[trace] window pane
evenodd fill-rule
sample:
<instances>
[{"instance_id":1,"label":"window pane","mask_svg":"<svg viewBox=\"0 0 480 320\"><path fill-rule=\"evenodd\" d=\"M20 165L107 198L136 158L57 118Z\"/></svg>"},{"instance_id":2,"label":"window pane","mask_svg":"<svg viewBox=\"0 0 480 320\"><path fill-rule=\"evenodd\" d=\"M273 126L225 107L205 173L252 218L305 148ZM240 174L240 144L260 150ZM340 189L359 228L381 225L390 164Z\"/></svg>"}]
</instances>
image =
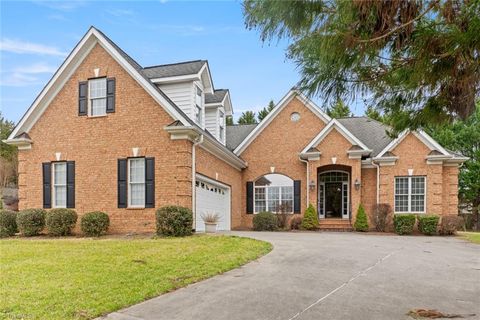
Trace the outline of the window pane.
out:
<instances>
[{"instance_id":1,"label":"window pane","mask_svg":"<svg viewBox=\"0 0 480 320\"><path fill-rule=\"evenodd\" d=\"M106 98L101 98L99 99L92 99L91 102L91 115L94 116L101 115L105 115L106 113Z\"/></svg>"},{"instance_id":2,"label":"window pane","mask_svg":"<svg viewBox=\"0 0 480 320\"><path fill-rule=\"evenodd\" d=\"M282 200L293 200L293 187L283 187L282 186L281 191Z\"/></svg>"},{"instance_id":3,"label":"window pane","mask_svg":"<svg viewBox=\"0 0 480 320\"><path fill-rule=\"evenodd\" d=\"M54 189L55 207L66 207L66 186L55 186Z\"/></svg>"},{"instance_id":4,"label":"window pane","mask_svg":"<svg viewBox=\"0 0 480 320\"><path fill-rule=\"evenodd\" d=\"M90 88L89 93L91 99L100 98L105 98L106 96L106 78L101 78L103 79L97 79L89 80L89 84Z\"/></svg>"},{"instance_id":5,"label":"window pane","mask_svg":"<svg viewBox=\"0 0 480 320\"><path fill-rule=\"evenodd\" d=\"M54 185L66 185L66 163L54 163Z\"/></svg>"},{"instance_id":6,"label":"window pane","mask_svg":"<svg viewBox=\"0 0 480 320\"><path fill-rule=\"evenodd\" d=\"M139 159L130 159L130 182L133 183L144 183L145 181L145 162L143 158Z\"/></svg>"},{"instance_id":7,"label":"window pane","mask_svg":"<svg viewBox=\"0 0 480 320\"><path fill-rule=\"evenodd\" d=\"M395 180L395 195L408 195L408 177L396 177Z\"/></svg>"},{"instance_id":8,"label":"window pane","mask_svg":"<svg viewBox=\"0 0 480 320\"><path fill-rule=\"evenodd\" d=\"M131 198L130 204L134 206L143 206L145 203L145 184L138 184L134 183L136 184L131 184L130 189L130 200Z\"/></svg>"},{"instance_id":9,"label":"window pane","mask_svg":"<svg viewBox=\"0 0 480 320\"><path fill-rule=\"evenodd\" d=\"M424 210L424 195L412 195L411 202L411 211L414 212L423 212Z\"/></svg>"},{"instance_id":10,"label":"window pane","mask_svg":"<svg viewBox=\"0 0 480 320\"><path fill-rule=\"evenodd\" d=\"M408 212L408 195L395 195L395 212Z\"/></svg>"},{"instance_id":11,"label":"window pane","mask_svg":"<svg viewBox=\"0 0 480 320\"><path fill-rule=\"evenodd\" d=\"M412 194L424 194L425 188L425 177L412 177Z\"/></svg>"}]
</instances>

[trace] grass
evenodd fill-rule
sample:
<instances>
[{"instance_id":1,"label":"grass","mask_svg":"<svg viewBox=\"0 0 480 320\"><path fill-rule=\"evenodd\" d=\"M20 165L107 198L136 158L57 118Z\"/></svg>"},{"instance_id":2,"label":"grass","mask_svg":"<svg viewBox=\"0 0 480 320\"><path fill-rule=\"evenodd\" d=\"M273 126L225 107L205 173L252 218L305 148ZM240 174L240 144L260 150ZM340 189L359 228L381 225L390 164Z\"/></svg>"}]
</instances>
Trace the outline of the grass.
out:
<instances>
[{"instance_id":1,"label":"grass","mask_svg":"<svg viewBox=\"0 0 480 320\"><path fill-rule=\"evenodd\" d=\"M480 244L480 232L459 232L460 237L466 240L476 244Z\"/></svg>"},{"instance_id":2,"label":"grass","mask_svg":"<svg viewBox=\"0 0 480 320\"><path fill-rule=\"evenodd\" d=\"M223 236L208 236L204 235L181 238L141 239L102 239L74 238L52 239L12 239L0 241L0 319L90 319L145 300L240 266L269 252L273 248L269 243L246 238Z\"/></svg>"}]
</instances>

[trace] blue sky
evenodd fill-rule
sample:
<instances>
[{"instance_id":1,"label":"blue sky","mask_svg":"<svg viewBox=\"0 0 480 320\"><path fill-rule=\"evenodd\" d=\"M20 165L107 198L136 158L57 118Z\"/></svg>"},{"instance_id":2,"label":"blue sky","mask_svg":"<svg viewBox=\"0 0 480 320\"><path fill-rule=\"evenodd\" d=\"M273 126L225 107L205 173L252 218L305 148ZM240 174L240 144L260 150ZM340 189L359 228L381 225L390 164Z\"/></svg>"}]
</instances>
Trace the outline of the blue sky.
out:
<instances>
[{"instance_id":1,"label":"blue sky","mask_svg":"<svg viewBox=\"0 0 480 320\"><path fill-rule=\"evenodd\" d=\"M285 58L285 49L289 43L284 41L263 45L256 30L245 30L241 4L237 1L193 2L161 0L141 2L92 2L82 1L68 2L46 1L0 1L0 109L6 118L17 122L71 50L92 24L100 29L143 66L162 64L197 59L208 59L215 88L230 88L236 119L244 110L260 110L272 99L276 102L300 79L294 64ZM351 109L356 114L363 114L363 109L360 105Z\"/></svg>"}]
</instances>

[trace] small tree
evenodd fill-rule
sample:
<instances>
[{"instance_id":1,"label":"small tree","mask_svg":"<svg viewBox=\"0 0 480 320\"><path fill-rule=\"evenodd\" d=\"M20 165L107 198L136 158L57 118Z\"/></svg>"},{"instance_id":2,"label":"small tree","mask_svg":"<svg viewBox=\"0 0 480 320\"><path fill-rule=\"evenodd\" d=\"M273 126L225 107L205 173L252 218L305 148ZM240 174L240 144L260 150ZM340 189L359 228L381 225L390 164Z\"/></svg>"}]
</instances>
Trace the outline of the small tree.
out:
<instances>
[{"instance_id":1,"label":"small tree","mask_svg":"<svg viewBox=\"0 0 480 320\"><path fill-rule=\"evenodd\" d=\"M364 208L362 204L360 204L358 209L356 219L354 225L355 230L358 231L363 232L367 232L369 229L367 216L365 212Z\"/></svg>"},{"instance_id":2,"label":"small tree","mask_svg":"<svg viewBox=\"0 0 480 320\"><path fill-rule=\"evenodd\" d=\"M257 124L255 112L251 111L246 111L242 113L238 120L238 124Z\"/></svg>"},{"instance_id":3,"label":"small tree","mask_svg":"<svg viewBox=\"0 0 480 320\"><path fill-rule=\"evenodd\" d=\"M258 120L261 121L272 111L275 106L275 104L272 99L270 101L267 107L265 107L261 110L258 113Z\"/></svg>"},{"instance_id":4,"label":"small tree","mask_svg":"<svg viewBox=\"0 0 480 320\"><path fill-rule=\"evenodd\" d=\"M316 230L319 224L317 212L312 204L310 204L306 210L302 221L302 229L311 230Z\"/></svg>"}]
</instances>

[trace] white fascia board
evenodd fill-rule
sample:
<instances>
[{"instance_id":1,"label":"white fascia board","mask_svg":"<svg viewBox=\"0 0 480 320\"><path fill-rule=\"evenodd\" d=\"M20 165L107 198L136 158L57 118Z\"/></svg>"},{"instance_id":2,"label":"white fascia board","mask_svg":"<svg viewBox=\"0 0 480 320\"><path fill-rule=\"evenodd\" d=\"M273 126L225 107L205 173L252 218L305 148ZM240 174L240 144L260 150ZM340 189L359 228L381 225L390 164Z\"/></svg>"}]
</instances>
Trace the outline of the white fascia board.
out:
<instances>
[{"instance_id":1,"label":"white fascia board","mask_svg":"<svg viewBox=\"0 0 480 320\"><path fill-rule=\"evenodd\" d=\"M204 87L204 91L208 93L214 93L214 89L213 82L210 72L208 64L208 62L206 62L200 70L199 73L201 79Z\"/></svg>"},{"instance_id":2,"label":"white fascia board","mask_svg":"<svg viewBox=\"0 0 480 320\"><path fill-rule=\"evenodd\" d=\"M161 84L170 83L174 83L192 81L201 81L201 79L200 74L188 74L190 75L174 76L170 77L154 78L150 79L151 82Z\"/></svg>"},{"instance_id":3,"label":"white fascia board","mask_svg":"<svg viewBox=\"0 0 480 320\"><path fill-rule=\"evenodd\" d=\"M446 150L437 142L425 132L421 130L416 131L404 130L397 138L393 140L378 154L377 158L383 156L387 152L392 150L402 142L409 133L413 134L423 143L431 150L437 150L445 156L453 156Z\"/></svg>"},{"instance_id":4,"label":"white fascia board","mask_svg":"<svg viewBox=\"0 0 480 320\"><path fill-rule=\"evenodd\" d=\"M265 129L280 112L293 98L297 97L304 103L306 107L319 117L320 119L326 123L330 122L330 117L324 113L321 109L297 90L291 89L277 104L271 112L257 125L234 151L235 154L240 155L257 136Z\"/></svg>"},{"instance_id":5,"label":"white fascia board","mask_svg":"<svg viewBox=\"0 0 480 320\"><path fill-rule=\"evenodd\" d=\"M367 147L357 138L351 133L336 119L332 119L325 128L323 128L320 132L302 151L302 153L306 153L309 149L314 147L318 145L334 128L345 138L353 145L358 145L364 150L352 150L348 153L357 153L364 154L369 153L372 151Z\"/></svg>"},{"instance_id":6,"label":"white fascia board","mask_svg":"<svg viewBox=\"0 0 480 320\"><path fill-rule=\"evenodd\" d=\"M20 133L29 131L41 116L49 104L62 88L88 54L93 48L95 44L99 43L154 99L158 103L162 106L173 119L179 120L186 125L189 123L184 116L179 113L171 104L168 100L156 91L149 82L140 75L125 59L95 28L91 27L85 35L75 47L64 62L44 88L10 135L7 140L11 140Z\"/></svg>"}]
</instances>

